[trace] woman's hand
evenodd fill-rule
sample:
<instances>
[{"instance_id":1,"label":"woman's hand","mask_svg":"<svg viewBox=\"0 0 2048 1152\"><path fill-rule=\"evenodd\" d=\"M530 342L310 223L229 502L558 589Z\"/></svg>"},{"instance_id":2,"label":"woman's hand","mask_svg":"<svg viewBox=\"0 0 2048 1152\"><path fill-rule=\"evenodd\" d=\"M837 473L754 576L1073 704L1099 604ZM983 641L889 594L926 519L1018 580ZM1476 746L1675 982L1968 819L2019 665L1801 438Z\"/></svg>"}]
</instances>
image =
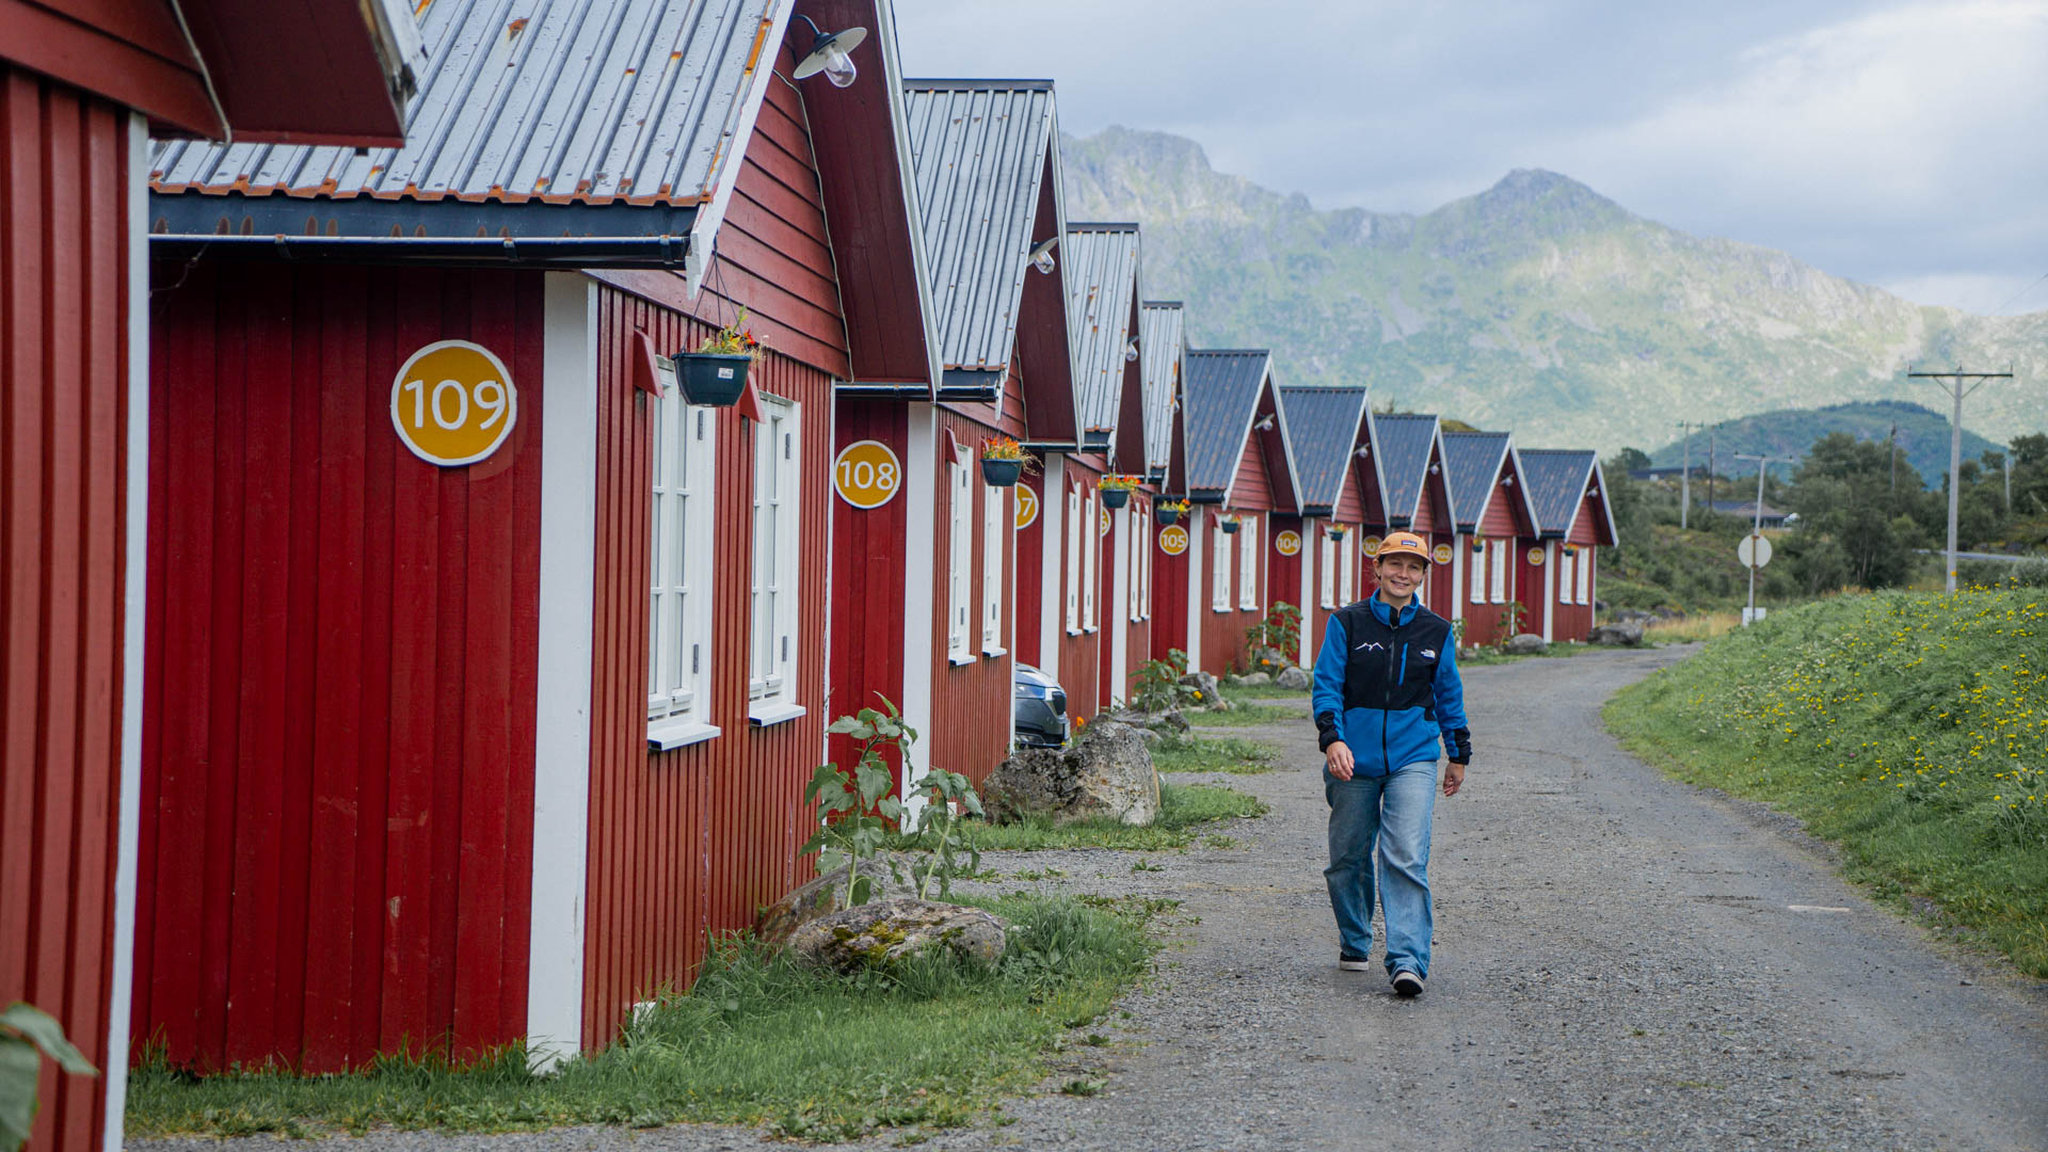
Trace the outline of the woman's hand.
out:
<instances>
[{"instance_id":1,"label":"woman's hand","mask_svg":"<svg viewBox=\"0 0 2048 1152\"><path fill-rule=\"evenodd\" d=\"M1453 761L1447 763L1442 781L1442 792L1447 797L1455 794L1461 789L1468 765Z\"/></svg>"},{"instance_id":2,"label":"woman's hand","mask_svg":"<svg viewBox=\"0 0 2048 1152\"><path fill-rule=\"evenodd\" d=\"M1332 776L1341 781L1347 781L1352 778L1354 770L1354 758L1347 745L1342 740L1331 743L1325 751L1327 767Z\"/></svg>"}]
</instances>

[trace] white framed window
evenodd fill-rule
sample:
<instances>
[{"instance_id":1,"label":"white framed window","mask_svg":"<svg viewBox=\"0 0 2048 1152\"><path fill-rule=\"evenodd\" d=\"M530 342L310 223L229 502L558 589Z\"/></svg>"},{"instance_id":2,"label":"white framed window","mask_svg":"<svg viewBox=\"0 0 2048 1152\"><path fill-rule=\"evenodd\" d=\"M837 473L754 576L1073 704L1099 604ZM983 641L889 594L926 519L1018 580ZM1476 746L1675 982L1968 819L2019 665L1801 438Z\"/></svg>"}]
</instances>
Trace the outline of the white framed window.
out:
<instances>
[{"instance_id":1,"label":"white framed window","mask_svg":"<svg viewBox=\"0 0 2048 1152\"><path fill-rule=\"evenodd\" d=\"M1574 558L1570 545L1560 545L1557 550L1557 560L1558 604L1573 604L1574 578Z\"/></svg>"},{"instance_id":2,"label":"white framed window","mask_svg":"<svg viewBox=\"0 0 2048 1152\"><path fill-rule=\"evenodd\" d=\"M1261 519L1254 517L1246 517L1242 519L1241 536L1238 606L1240 610L1255 610L1259 608L1259 574L1264 557L1261 542Z\"/></svg>"},{"instance_id":3,"label":"white framed window","mask_svg":"<svg viewBox=\"0 0 2048 1152\"><path fill-rule=\"evenodd\" d=\"M972 490L967 460L964 453L957 453L947 466L948 493L947 544L947 648L949 661L958 665L975 659L970 645L970 628L973 612L970 602L972 551Z\"/></svg>"},{"instance_id":4,"label":"white framed window","mask_svg":"<svg viewBox=\"0 0 2048 1152\"><path fill-rule=\"evenodd\" d=\"M714 575L713 522L717 410L686 404L670 361L657 359L661 396L653 405L651 469L648 741L652 747L666 750L720 735L710 721L709 676Z\"/></svg>"},{"instance_id":5,"label":"white framed window","mask_svg":"<svg viewBox=\"0 0 2048 1152\"><path fill-rule=\"evenodd\" d=\"M1591 587L1593 571L1593 554L1590 548L1581 547L1575 559L1576 591L1576 603L1582 605L1591 604Z\"/></svg>"},{"instance_id":6,"label":"white framed window","mask_svg":"<svg viewBox=\"0 0 2048 1152\"><path fill-rule=\"evenodd\" d=\"M1084 542L1082 585L1081 589L1084 631L1093 632L1099 629L1098 603L1099 563L1102 549L1101 512L1099 489L1090 488L1083 503L1083 517L1086 526L1081 536Z\"/></svg>"},{"instance_id":7,"label":"white framed window","mask_svg":"<svg viewBox=\"0 0 2048 1152\"><path fill-rule=\"evenodd\" d=\"M760 396L762 417L754 426L753 441L752 575L749 629L749 718L756 725L774 724L801 716L805 710L796 703L797 612L800 589L801 558L799 552L801 510L799 484L801 453L799 405L764 393Z\"/></svg>"},{"instance_id":8,"label":"white framed window","mask_svg":"<svg viewBox=\"0 0 2048 1152\"><path fill-rule=\"evenodd\" d=\"M1004 573L1007 537L1003 529L1007 512L1007 488L983 485L981 598L982 602L982 647L984 655L998 656L1005 654L1002 632Z\"/></svg>"},{"instance_id":9,"label":"white framed window","mask_svg":"<svg viewBox=\"0 0 2048 1152\"><path fill-rule=\"evenodd\" d=\"M1222 612L1231 610L1232 603L1231 584L1233 569L1231 544L1234 538L1219 523L1212 528L1213 545L1212 552L1212 610Z\"/></svg>"},{"instance_id":10,"label":"white framed window","mask_svg":"<svg viewBox=\"0 0 2048 1152\"><path fill-rule=\"evenodd\" d=\"M1491 602L1497 604L1506 603L1510 557L1508 540L1496 539L1488 542L1490 587L1489 591Z\"/></svg>"},{"instance_id":11,"label":"white framed window","mask_svg":"<svg viewBox=\"0 0 2048 1152\"><path fill-rule=\"evenodd\" d=\"M1081 626L1080 612L1082 569L1081 546L1081 524L1083 505L1078 487L1070 487L1066 493L1065 572L1065 627L1068 635L1079 634ZM1053 658L1049 654L1044 659Z\"/></svg>"},{"instance_id":12,"label":"white framed window","mask_svg":"<svg viewBox=\"0 0 2048 1152\"><path fill-rule=\"evenodd\" d=\"M1486 576L1488 565L1488 544L1475 537L1472 544L1464 549L1469 565L1468 581L1469 585L1469 599L1471 604L1483 604L1487 602Z\"/></svg>"}]
</instances>

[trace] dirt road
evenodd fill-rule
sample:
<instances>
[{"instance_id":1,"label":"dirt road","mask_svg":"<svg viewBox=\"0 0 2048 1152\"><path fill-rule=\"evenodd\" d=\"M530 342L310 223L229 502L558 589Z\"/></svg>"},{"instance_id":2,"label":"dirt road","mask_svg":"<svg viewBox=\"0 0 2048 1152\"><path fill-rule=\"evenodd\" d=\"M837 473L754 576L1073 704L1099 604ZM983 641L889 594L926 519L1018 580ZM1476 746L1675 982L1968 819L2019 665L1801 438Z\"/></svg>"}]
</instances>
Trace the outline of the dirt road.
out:
<instances>
[{"instance_id":1,"label":"dirt road","mask_svg":"<svg viewBox=\"0 0 2048 1152\"><path fill-rule=\"evenodd\" d=\"M1382 973L1341 973L1321 875L1325 818L1312 728L1303 720L1245 732L1281 748L1280 771L1228 780L1267 799L1274 811L1228 830L1238 846L1148 855L1152 871L1132 871L1133 855L1097 851L1019 854L988 862L1007 873L1059 871L1047 886L1176 896L1190 920L1150 987L1128 998L1106 1048L1074 1047L1043 1095L1009 1103L1005 1123L936 1134L930 1149L1231 1149L1375 1147L1430 1149L2048 1149L2048 989L1946 945L1858 895L1785 820L1666 780L1606 737L1597 712L1614 690L1677 656L1665 650L1520 661L1467 674L1476 756L1465 793L1437 804L1433 877L1437 906L1435 957L1427 994L1415 1002L1393 998ZM675 1128L648 1132L583 1131L498 1137L370 1136L346 1148L786 1148L731 1129ZM1079 1097L1051 1090L1071 1079L1100 1091Z\"/></svg>"}]
</instances>

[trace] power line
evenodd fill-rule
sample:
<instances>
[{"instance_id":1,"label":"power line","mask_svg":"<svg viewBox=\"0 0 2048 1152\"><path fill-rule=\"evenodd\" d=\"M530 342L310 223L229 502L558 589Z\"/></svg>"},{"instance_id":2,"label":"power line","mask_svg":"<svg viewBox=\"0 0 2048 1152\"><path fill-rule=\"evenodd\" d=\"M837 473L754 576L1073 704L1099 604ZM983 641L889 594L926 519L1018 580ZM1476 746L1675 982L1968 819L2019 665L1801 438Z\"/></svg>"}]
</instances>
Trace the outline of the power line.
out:
<instances>
[{"instance_id":1,"label":"power line","mask_svg":"<svg viewBox=\"0 0 2048 1152\"><path fill-rule=\"evenodd\" d=\"M2042 283L2048 280L2048 272L2044 274L2029 284L2019 292L1991 311L1991 315L2000 315L2009 307L2032 291Z\"/></svg>"},{"instance_id":2,"label":"power line","mask_svg":"<svg viewBox=\"0 0 2048 1152\"><path fill-rule=\"evenodd\" d=\"M2013 379L2013 372L1967 372L1959 367L1951 371L1941 372L1908 371L1908 379L1950 380L1952 384L1944 389L1952 394L1953 410L1951 425L1951 453L1948 489L1948 507L1945 590L1952 595L1956 590L1957 570L1959 493L1960 481L1962 401L1989 379Z\"/></svg>"}]
</instances>

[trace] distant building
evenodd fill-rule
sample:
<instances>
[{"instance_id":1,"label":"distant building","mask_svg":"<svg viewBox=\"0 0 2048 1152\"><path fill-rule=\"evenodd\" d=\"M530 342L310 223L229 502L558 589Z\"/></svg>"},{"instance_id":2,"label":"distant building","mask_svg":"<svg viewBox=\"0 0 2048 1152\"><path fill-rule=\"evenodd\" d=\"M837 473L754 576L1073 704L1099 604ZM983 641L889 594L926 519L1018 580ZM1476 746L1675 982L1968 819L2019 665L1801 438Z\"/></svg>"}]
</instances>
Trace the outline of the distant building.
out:
<instances>
[{"instance_id":1,"label":"distant building","mask_svg":"<svg viewBox=\"0 0 2048 1152\"><path fill-rule=\"evenodd\" d=\"M1757 506L1755 501L1713 501L1710 506L1713 512L1757 523ZM1760 523L1761 528L1781 528L1785 526L1789 513L1776 509L1766 503L1762 508Z\"/></svg>"}]
</instances>

